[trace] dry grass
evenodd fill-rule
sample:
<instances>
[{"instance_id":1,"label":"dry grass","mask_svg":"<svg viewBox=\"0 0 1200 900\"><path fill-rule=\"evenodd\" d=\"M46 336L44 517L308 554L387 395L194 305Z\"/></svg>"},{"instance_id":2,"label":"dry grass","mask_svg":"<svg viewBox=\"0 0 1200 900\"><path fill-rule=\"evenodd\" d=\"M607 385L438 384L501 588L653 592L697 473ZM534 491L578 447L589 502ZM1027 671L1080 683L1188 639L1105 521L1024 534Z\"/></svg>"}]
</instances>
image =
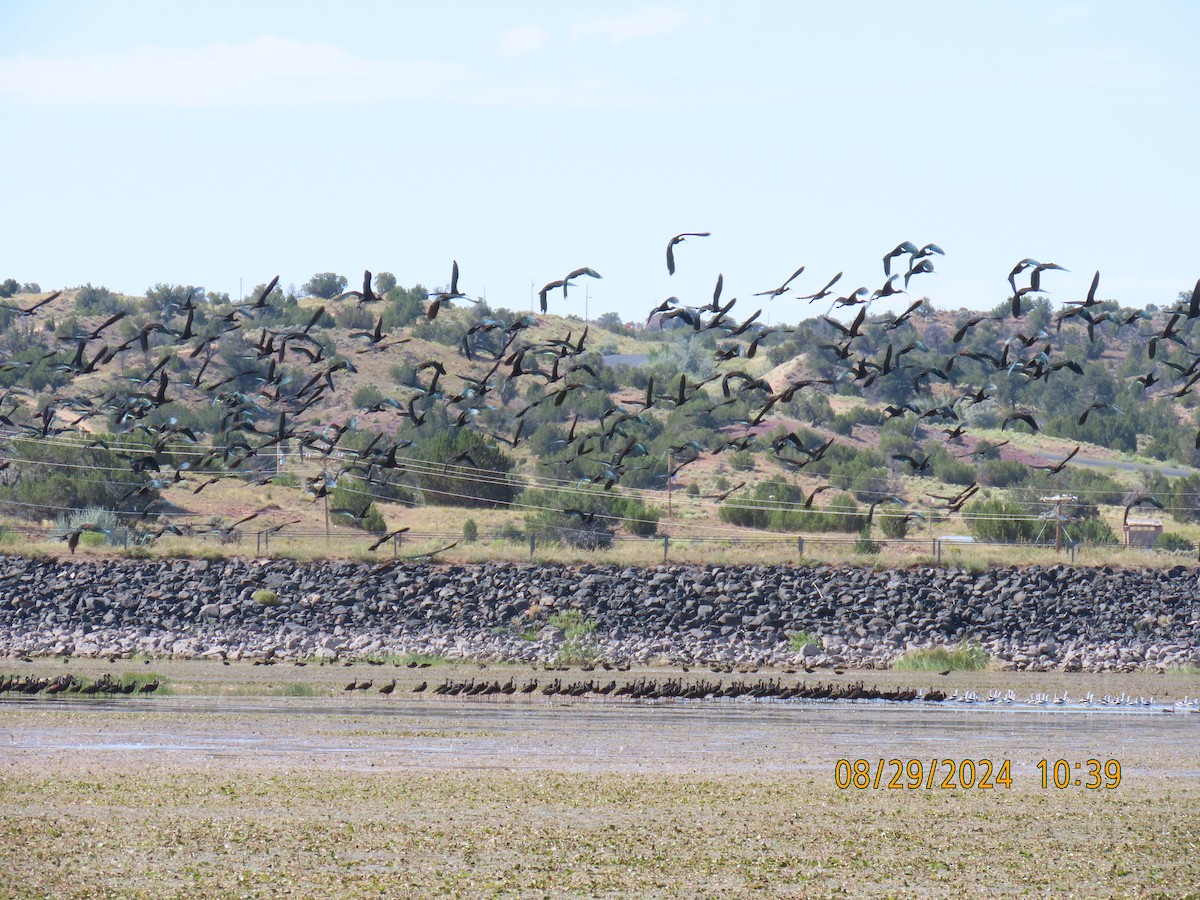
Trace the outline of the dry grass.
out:
<instances>
[{"instance_id":1,"label":"dry grass","mask_svg":"<svg viewBox=\"0 0 1200 900\"><path fill-rule=\"evenodd\" d=\"M1017 892L1043 896L1184 896L1200 879L1196 826L1186 810L1200 800L1195 782L1172 789L1143 786L1118 794L1049 793L1028 787L1005 794L970 792L904 794L836 791L825 771L784 778L536 774L470 771L448 776L415 772L261 773L234 770L133 773L98 765L93 772L70 769L53 777L8 771L1 780L8 863L0 874L0 889L9 897L390 896L555 896L737 895L991 897Z\"/></svg>"},{"instance_id":2,"label":"dry grass","mask_svg":"<svg viewBox=\"0 0 1200 900\"><path fill-rule=\"evenodd\" d=\"M504 513L431 507L423 528L403 536L394 551L400 558L422 558L456 541L456 546L434 557L440 563L518 562L655 566L664 564L663 537L635 538L620 536L609 550L589 551L537 539L532 557L527 536L514 540L486 538L506 520ZM693 539L677 536L669 537L665 562L704 565L805 565L864 566L880 569L901 569L939 565L935 543L925 540L890 542L874 536L882 551L876 554L857 553L853 535L804 535L802 553L796 536L733 528L728 538ZM367 550L379 537L355 529L333 526L327 540L321 524L302 535L274 535L267 544L259 544L254 533L242 534L238 540L222 541L214 536L187 538L166 535L150 547L136 548L135 555L146 558L192 557L213 559L257 556L312 561L349 558L378 563L394 557L391 541L373 552ZM1088 546L1056 553L1052 546L969 544L941 542L940 566L979 572L998 566L1049 566L1069 564L1085 567L1168 568L1176 566L1197 567L1197 559L1192 553L1169 553L1117 546ZM10 552L67 559L105 558L122 555L118 547L80 545L72 556L63 542L47 540L6 548ZM462 540L461 521L474 517L479 525L480 540L469 543ZM445 536L425 536L424 528ZM395 519L387 514L389 527L395 527Z\"/></svg>"}]
</instances>

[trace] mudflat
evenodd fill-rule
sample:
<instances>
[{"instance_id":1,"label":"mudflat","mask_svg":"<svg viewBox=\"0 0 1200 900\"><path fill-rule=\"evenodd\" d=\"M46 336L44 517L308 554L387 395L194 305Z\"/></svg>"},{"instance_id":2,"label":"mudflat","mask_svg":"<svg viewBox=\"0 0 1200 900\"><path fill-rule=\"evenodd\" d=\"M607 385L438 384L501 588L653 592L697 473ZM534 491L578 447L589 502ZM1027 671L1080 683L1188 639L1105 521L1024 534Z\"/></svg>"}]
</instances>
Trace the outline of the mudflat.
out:
<instances>
[{"instance_id":1,"label":"mudflat","mask_svg":"<svg viewBox=\"0 0 1200 900\"><path fill-rule=\"evenodd\" d=\"M1119 681L1069 681L1072 698L1098 688L1142 696L1158 690L1157 708L986 703L958 704L739 700L647 702L524 695L450 699L411 691L420 680L529 679L550 675L510 666L300 668L155 661L149 667L119 660L126 674L157 673L165 693L108 700L21 699L0 701L0 825L7 840L0 895L16 897L675 896L1193 896L1200 879L1200 716L1171 705L1199 687L1194 676L1130 675ZM847 672L835 678L978 691L1062 691L1064 674ZM663 671L625 673L624 677L682 677ZM68 668L112 668L112 663L75 661ZM344 691L350 680L374 682L368 691ZM27 668L62 672L62 663L37 662ZM278 695L301 684L311 696ZM396 677L391 696L376 689Z\"/></svg>"}]
</instances>

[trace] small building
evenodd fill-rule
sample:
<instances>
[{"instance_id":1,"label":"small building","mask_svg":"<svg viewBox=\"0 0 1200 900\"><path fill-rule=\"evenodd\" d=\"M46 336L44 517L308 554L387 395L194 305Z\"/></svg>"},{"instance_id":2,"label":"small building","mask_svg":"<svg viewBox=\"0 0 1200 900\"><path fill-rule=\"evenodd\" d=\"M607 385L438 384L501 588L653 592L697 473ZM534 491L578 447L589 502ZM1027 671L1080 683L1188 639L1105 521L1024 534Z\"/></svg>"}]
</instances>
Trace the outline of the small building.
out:
<instances>
[{"instance_id":1,"label":"small building","mask_svg":"<svg viewBox=\"0 0 1200 900\"><path fill-rule=\"evenodd\" d=\"M1153 546L1163 531L1162 521L1147 519L1127 519L1124 525L1124 541L1126 546L1141 547L1147 548Z\"/></svg>"}]
</instances>

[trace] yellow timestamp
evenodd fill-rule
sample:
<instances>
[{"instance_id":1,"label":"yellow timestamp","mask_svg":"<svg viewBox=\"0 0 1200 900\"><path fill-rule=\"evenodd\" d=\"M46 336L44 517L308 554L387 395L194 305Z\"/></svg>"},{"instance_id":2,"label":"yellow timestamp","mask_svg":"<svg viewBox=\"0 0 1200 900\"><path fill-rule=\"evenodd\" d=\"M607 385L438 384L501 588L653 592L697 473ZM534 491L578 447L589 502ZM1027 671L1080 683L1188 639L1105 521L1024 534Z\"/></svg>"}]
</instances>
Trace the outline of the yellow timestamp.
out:
<instances>
[{"instance_id":1,"label":"yellow timestamp","mask_svg":"<svg viewBox=\"0 0 1200 900\"><path fill-rule=\"evenodd\" d=\"M1073 787L1095 790L1117 788L1121 782L1122 773L1120 761L1115 759L1101 760L1093 758L1083 761L1072 761L1064 759L1051 760L1043 759L1037 763L1037 768L1041 774L1041 788L1046 789L1053 788L1062 790Z\"/></svg>"},{"instance_id":2,"label":"yellow timestamp","mask_svg":"<svg viewBox=\"0 0 1200 900\"><path fill-rule=\"evenodd\" d=\"M998 762L990 759L887 759L879 758L874 760L862 759L838 759L834 769L834 784L840 789L881 789L902 790L971 789L992 790L997 788L1012 789L1011 761L1006 759Z\"/></svg>"},{"instance_id":3,"label":"yellow timestamp","mask_svg":"<svg viewBox=\"0 0 1200 900\"><path fill-rule=\"evenodd\" d=\"M934 758L928 759L844 759L837 759L834 769L834 782L838 789L942 790L973 789L985 790L1011 789L1013 784L1011 760ZM1116 759L1101 760L1093 758L1082 761L1041 759L1036 766L1041 775L1040 786L1044 789L1065 789L1073 787L1091 790L1112 790L1120 786L1122 774L1121 763Z\"/></svg>"}]
</instances>

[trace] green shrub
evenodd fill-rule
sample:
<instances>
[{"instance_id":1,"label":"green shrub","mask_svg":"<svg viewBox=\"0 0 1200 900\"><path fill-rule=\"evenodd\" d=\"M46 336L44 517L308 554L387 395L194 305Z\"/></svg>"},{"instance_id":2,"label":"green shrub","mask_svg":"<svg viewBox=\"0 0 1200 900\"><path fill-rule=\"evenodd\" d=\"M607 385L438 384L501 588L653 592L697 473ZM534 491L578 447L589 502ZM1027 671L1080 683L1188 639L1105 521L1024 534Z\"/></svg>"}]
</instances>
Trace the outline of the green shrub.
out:
<instances>
[{"instance_id":1,"label":"green shrub","mask_svg":"<svg viewBox=\"0 0 1200 900\"><path fill-rule=\"evenodd\" d=\"M13 438L7 442L6 456L10 461L4 486L0 486L0 500L16 501L18 505L12 511L31 518L53 518L64 508L91 511L98 508L106 510L144 508L159 496L157 489L148 484L152 471L132 472L128 459L99 446L86 448L72 443ZM132 501L131 490L144 486L145 492ZM158 456L160 466L170 460L169 453ZM112 476L113 471L121 473L119 477Z\"/></svg>"},{"instance_id":2,"label":"green shrub","mask_svg":"<svg viewBox=\"0 0 1200 900\"><path fill-rule=\"evenodd\" d=\"M902 515L885 515L875 517L882 532L887 538L894 539L903 539L907 536L909 524L909 520L908 516Z\"/></svg>"},{"instance_id":3,"label":"green shrub","mask_svg":"<svg viewBox=\"0 0 1200 900\"><path fill-rule=\"evenodd\" d=\"M973 466L952 457L945 453L943 458L935 461L932 467L934 477L945 483L964 486L969 485L976 480L976 471Z\"/></svg>"},{"instance_id":4,"label":"green shrub","mask_svg":"<svg viewBox=\"0 0 1200 900\"><path fill-rule=\"evenodd\" d=\"M316 693L312 685L305 682L290 682L282 687L279 694L284 697L314 697Z\"/></svg>"},{"instance_id":5,"label":"green shrub","mask_svg":"<svg viewBox=\"0 0 1200 900\"><path fill-rule=\"evenodd\" d=\"M252 598L257 605L273 607L279 606L281 601L277 592L269 589L259 589L252 594Z\"/></svg>"},{"instance_id":6,"label":"green shrub","mask_svg":"<svg viewBox=\"0 0 1200 900\"><path fill-rule=\"evenodd\" d=\"M563 641L556 658L556 665L582 665L594 662L599 657L599 649L594 636L597 626L596 620L585 618L579 610L565 610L549 616L549 624L563 630Z\"/></svg>"},{"instance_id":7,"label":"green shrub","mask_svg":"<svg viewBox=\"0 0 1200 900\"><path fill-rule=\"evenodd\" d=\"M859 537L853 546L853 552L860 554L874 555L880 553L881 549L881 545L871 539L869 528L864 528Z\"/></svg>"},{"instance_id":8,"label":"green shrub","mask_svg":"<svg viewBox=\"0 0 1200 900\"><path fill-rule=\"evenodd\" d=\"M353 405L359 408L367 408L375 405L383 400L385 396L381 390L374 384L364 384L355 390L352 396Z\"/></svg>"},{"instance_id":9,"label":"green shrub","mask_svg":"<svg viewBox=\"0 0 1200 900\"><path fill-rule=\"evenodd\" d=\"M372 503L369 507L362 521L362 525L365 530L373 534L384 534L387 530L387 524L376 504Z\"/></svg>"},{"instance_id":10,"label":"green shrub","mask_svg":"<svg viewBox=\"0 0 1200 900\"><path fill-rule=\"evenodd\" d=\"M733 453L730 459L730 465L734 470L741 471L748 471L754 469L754 459L750 450L742 450Z\"/></svg>"},{"instance_id":11,"label":"green shrub","mask_svg":"<svg viewBox=\"0 0 1200 900\"><path fill-rule=\"evenodd\" d=\"M95 547L108 543L116 544L120 541L122 534L122 527L115 512L111 510L97 507L90 507L85 509L73 511L57 521L52 531L52 536L61 539L84 526L91 526L95 529L80 534L79 545Z\"/></svg>"},{"instance_id":12,"label":"green shrub","mask_svg":"<svg viewBox=\"0 0 1200 900\"><path fill-rule=\"evenodd\" d=\"M858 505L850 494L844 493L834 496L829 505L829 509L836 511L837 515L826 515L821 518L825 520L825 526L822 530L847 532L851 533L860 531L865 523L865 516L859 513Z\"/></svg>"},{"instance_id":13,"label":"green shrub","mask_svg":"<svg viewBox=\"0 0 1200 900\"><path fill-rule=\"evenodd\" d=\"M979 469L978 480L981 485L1002 488L1018 485L1025 481L1029 476L1031 471L1027 465L1016 460L1008 460L992 459L984 463Z\"/></svg>"},{"instance_id":14,"label":"green shrub","mask_svg":"<svg viewBox=\"0 0 1200 900\"><path fill-rule=\"evenodd\" d=\"M10 547L15 544L19 544L22 539L17 529L6 526L0 526L0 546Z\"/></svg>"},{"instance_id":15,"label":"green shrub","mask_svg":"<svg viewBox=\"0 0 1200 900\"><path fill-rule=\"evenodd\" d=\"M975 501L966 506L963 512L963 516L973 536L978 540L1002 542L1029 542L1035 539L1040 523L1033 519L1023 505L998 497L990 499Z\"/></svg>"},{"instance_id":16,"label":"green shrub","mask_svg":"<svg viewBox=\"0 0 1200 900\"><path fill-rule=\"evenodd\" d=\"M844 411L833 416L829 423L829 428L836 433L843 436L848 436L852 434L853 428L857 421L856 417Z\"/></svg>"},{"instance_id":17,"label":"green shrub","mask_svg":"<svg viewBox=\"0 0 1200 900\"><path fill-rule=\"evenodd\" d=\"M515 524L509 522L501 525L491 531L491 540L496 541L520 542L525 540L526 536L524 532Z\"/></svg>"},{"instance_id":18,"label":"green shrub","mask_svg":"<svg viewBox=\"0 0 1200 900\"><path fill-rule=\"evenodd\" d=\"M89 283L78 288L75 299L75 308L80 314L89 315L110 315L122 310L123 305L121 297L103 286L94 287Z\"/></svg>"},{"instance_id":19,"label":"green shrub","mask_svg":"<svg viewBox=\"0 0 1200 900\"><path fill-rule=\"evenodd\" d=\"M427 464L416 476L426 504L443 506L496 507L511 503L519 488L517 481L509 476L513 466L512 458L486 443L484 437L469 427L440 431L431 439L422 439L419 448L414 449L414 455ZM448 460L456 460L452 467L447 467Z\"/></svg>"},{"instance_id":20,"label":"green shrub","mask_svg":"<svg viewBox=\"0 0 1200 900\"><path fill-rule=\"evenodd\" d=\"M731 499L723 502L719 509L719 519L723 522L743 527L758 528L765 528L770 518L770 511L764 509L750 501Z\"/></svg>"},{"instance_id":21,"label":"green shrub","mask_svg":"<svg viewBox=\"0 0 1200 900\"><path fill-rule=\"evenodd\" d=\"M613 506L613 512L624 519L623 525L628 532L637 536L645 537L654 535L657 531L658 522L661 516L661 511L656 508L646 506L640 499L633 497L620 498Z\"/></svg>"},{"instance_id":22,"label":"green shrub","mask_svg":"<svg viewBox=\"0 0 1200 900\"><path fill-rule=\"evenodd\" d=\"M788 647L793 651L799 652L806 646L810 644L820 645L820 638L806 631L791 632L788 636Z\"/></svg>"},{"instance_id":23,"label":"green shrub","mask_svg":"<svg viewBox=\"0 0 1200 900\"><path fill-rule=\"evenodd\" d=\"M1181 534L1174 532L1164 532L1158 537L1152 547L1157 550L1181 552L1180 551L1192 552L1195 548L1193 543Z\"/></svg>"},{"instance_id":24,"label":"green shrub","mask_svg":"<svg viewBox=\"0 0 1200 900\"><path fill-rule=\"evenodd\" d=\"M986 669L990 662L990 657L980 646L964 643L958 648L938 647L908 651L892 664L892 668L903 670L914 670L923 671L930 670L943 671L949 669L974 671Z\"/></svg>"},{"instance_id":25,"label":"green shrub","mask_svg":"<svg viewBox=\"0 0 1200 900\"><path fill-rule=\"evenodd\" d=\"M1085 518L1069 526L1067 530L1071 538L1077 542L1091 544L1114 545L1119 543L1117 537L1108 524L1099 518Z\"/></svg>"},{"instance_id":26,"label":"green shrub","mask_svg":"<svg viewBox=\"0 0 1200 900\"><path fill-rule=\"evenodd\" d=\"M540 538L584 549L605 549L612 545L615 528L619 525L632 534L645 537L656 533L660 510L645 505L639 498L617 496L597 486L575 491L529 490L522 495L522 502L538 511L526 514L526 522L530 530Z\"/></svg>"},{"instance_id":27,"label":"green shrub","mask_svg":"<svg viewBox=\"0 0 1200 900\"><path fill-rule=\"evenodd\" d=\"M478 526L473 518L467 518L463 524L462 533L464 542L471 543L478 541Z\"/></svg>"}]
</instances>

